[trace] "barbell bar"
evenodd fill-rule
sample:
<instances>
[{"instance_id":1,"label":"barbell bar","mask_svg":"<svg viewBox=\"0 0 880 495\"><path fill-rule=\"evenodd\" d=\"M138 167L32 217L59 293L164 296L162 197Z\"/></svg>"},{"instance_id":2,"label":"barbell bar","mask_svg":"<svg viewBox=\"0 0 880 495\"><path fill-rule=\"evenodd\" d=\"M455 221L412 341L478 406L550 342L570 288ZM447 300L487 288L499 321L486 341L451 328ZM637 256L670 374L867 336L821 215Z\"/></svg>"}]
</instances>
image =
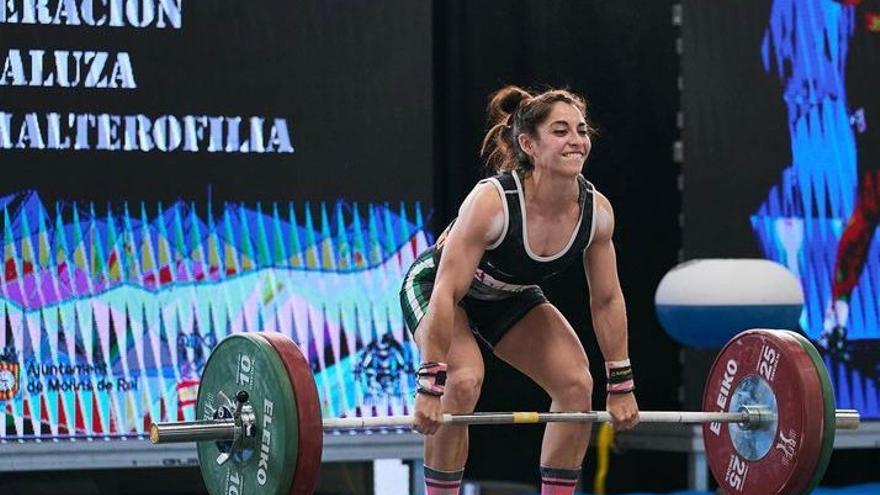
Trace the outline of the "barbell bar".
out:
<instances>
[{"instance_id":1,"label":"barbell bar","mask_svg":"<svg viewBox=\"0 0 880 495\"><path fill-rule=\"evenodd\" d=\"M492 412L469 414L442 414L441 423L445 425L478 425L531 424L561 422L584 423L611 423L613 417L606 411L585 412ZM244 425L237 425L233 418L184 422L152 423L150 433L150 440L153 444L208 441L232 441L247 434L236 432L236 429L245 429ZM714 413L690 411L640 411L639 416L640 423L698 424L707 423L737 423L747 427L757 428L771 423L774 417L770 411L760 406L744 406L742 411L730 413ZM327 431L338 430L396 428L412 428L415 418L409 414L401 416L329 418L322 420L322 429ZM853 409L837 409L835 413L836 429L856 430L860 424L860 413Z\"/></svg>"}]
</instances>

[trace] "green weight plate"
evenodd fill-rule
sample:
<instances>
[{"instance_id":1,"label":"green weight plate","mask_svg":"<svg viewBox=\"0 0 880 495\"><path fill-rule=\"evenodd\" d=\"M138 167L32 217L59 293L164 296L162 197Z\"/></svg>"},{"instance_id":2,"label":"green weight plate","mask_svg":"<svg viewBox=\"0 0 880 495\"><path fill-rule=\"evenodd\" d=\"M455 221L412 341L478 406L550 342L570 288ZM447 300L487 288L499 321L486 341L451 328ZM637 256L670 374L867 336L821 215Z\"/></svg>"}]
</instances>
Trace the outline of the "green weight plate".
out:
<instances>
[{"instance_id":1,"label":"green weight plate","mask_svg":"<svg viewBox=\"0 0 880 495\"><path fill-rule=\"evenodd\" d=\"M797 340L809 355L816 368L821 385L824 407L824 425L822 443L818 462L806 493L810 493L816 488L823 478L832 454L836 430L836 403L832 384L823 360L820 354L809 340L800 334L793 332L788 333Z\"/></svg>"},{"instance_id":2,"label":"green weight plate","mask_svg":"<svg viewBox=\"0 0 880 495\"><path fill-rule=\"evenodd\" d=\"M200 442L197 447L202 476L208 491L213 495L286 495L290 494L298 453L298 418L294 393L281 357L267 341L255 334L239 333L229 336L219 343L211 354L202 374L197 403L197 415L199 419L210 419L219 414L234 411L236 393L246 391L255 416L255 435L243 441L222 464L218 462L224 445L216 442Z\"/></svg>"}]
</instances>

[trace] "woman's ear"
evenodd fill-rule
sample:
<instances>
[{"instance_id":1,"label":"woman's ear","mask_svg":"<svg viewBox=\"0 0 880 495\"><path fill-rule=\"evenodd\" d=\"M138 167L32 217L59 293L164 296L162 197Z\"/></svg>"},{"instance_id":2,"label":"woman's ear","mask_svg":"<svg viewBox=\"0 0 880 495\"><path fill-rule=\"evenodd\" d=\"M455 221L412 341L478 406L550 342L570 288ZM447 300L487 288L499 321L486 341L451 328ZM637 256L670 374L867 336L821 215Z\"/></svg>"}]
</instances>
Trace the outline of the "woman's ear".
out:
<instances>
[{"instance_id":1,"label":"woman's ear","mask_svg":"<svg viewBox=\"0 0 880 495\"><path fill-rule=\"evenodd\" d=\"M533 152L532 148L534 143L530 136L526 133L522 133L517 136L517 140L520 147L526 155L533 158Z\"/></svg>"}]
</instances>

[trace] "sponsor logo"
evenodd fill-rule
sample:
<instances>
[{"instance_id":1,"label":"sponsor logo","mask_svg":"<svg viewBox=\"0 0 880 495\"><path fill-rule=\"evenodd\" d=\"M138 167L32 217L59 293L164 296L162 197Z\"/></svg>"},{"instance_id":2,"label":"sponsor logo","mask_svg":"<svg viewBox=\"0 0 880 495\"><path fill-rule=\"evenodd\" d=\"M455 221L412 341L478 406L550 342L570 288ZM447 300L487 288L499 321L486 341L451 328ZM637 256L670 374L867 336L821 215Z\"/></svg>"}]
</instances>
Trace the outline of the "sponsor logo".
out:
<instances>
[{"instance_id":1,"label":"sponsor logo","mask_svg":"<svg viewBox=\"0 0 880 495\"><path fill-rule=\"evenodd\" d=\"M777 442L774 448L782 451L782 463L789 467L793 461L797 447L797 433L793 430L789 430L789 436L786 436L784 432L780 431L778 435Z\"/></svg>"},{"instance_id":2,"label":"sponsor logo","mask_svg":"<svg viewBox=\"0 0 880 495\"><path fill-rule=\"evenodd\" d=\"M272 420L274 407L274 403L268 399L264 399L264 403L262 424L261 445L259 457L258 466L256 477L259 485L264 486L268 480L270 446L272 439Z\"/></svg>"},{"instance_id":3,"label":"sponsor logo","mask_svg":"<svg viewBox=\"0 0 880 495\"><path fill-rule=\"evenodd\" d=\"M17 396L20 390L20 366L18 362L13 362L4 360L0 360L0 401L13 399Z\"/></svg>"},{"instance_id":4,"label":"sponsor logo","mask_svg":"<svg viewBox=\"0 0 880 495\"><path fill-rule=\"evenodd\" d=\"M725 372L722 378L719 388L719 392L716 398L716 404L718 408L718 412L726 412L733 381L738 371L738 362L732 359L726 363ZM709 428L715 435L720 435L722 423L712 422Z\"/></svg>"}]
</instances>

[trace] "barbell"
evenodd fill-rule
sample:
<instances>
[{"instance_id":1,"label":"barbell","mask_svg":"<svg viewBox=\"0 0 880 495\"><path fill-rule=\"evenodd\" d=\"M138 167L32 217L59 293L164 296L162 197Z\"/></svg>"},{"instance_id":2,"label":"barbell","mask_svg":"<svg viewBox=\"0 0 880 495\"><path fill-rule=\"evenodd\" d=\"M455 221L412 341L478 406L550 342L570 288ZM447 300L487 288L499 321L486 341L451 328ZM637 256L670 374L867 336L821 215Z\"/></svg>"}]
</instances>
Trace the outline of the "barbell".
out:
<instances>
[{"instance_id":1,"label":"barbell","mask_svg":"<svg viewBox=\"0 0 880 495\"><path fill-rule=\"evenodd\" d=\"M280 333L234 333L219 343L210 356L202 373L197 402L198 421L151 424L150 439L153 444L196 441L202 476L210 494L311 495L317 483L324 430L412 427L413 416L322 418L318 392L308 363L296 343ZM726 493L809 494L822 478L831 455L836 428L857 429L861 418L856 410L835 410L832 386L819 353L807 339L794 332L779 330L750 330L737 335L720 352L711 368L704 393L702 412L664 411L642 411L640 423L702 424L707 457L713 475ZM611 422L611 416L605 411L584 412L510 412L443 415L443 424L514 424L560 422Z\"/></svg>"}]
</instances>

